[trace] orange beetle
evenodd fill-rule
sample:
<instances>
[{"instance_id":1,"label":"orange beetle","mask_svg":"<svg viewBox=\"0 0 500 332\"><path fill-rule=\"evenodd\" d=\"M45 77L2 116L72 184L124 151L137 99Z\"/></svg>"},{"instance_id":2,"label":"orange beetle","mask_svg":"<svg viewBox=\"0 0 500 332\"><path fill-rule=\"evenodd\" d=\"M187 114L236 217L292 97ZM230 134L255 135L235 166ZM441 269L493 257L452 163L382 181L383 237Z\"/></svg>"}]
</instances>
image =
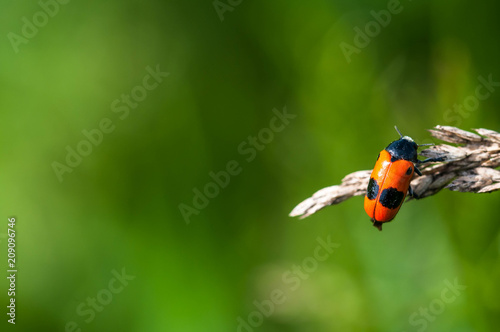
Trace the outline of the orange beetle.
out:
<instances>
[{"instance_id":1,"label":"orange beetle","mask_svg":"<svg viewBox=\"0 0 500 332\"><path fill-rule=\"evenodd\" d=\"M389 144L385 149L380 152L374 168L371 174L364 201L364 207L374 226L382 231L382 224L393 220L400 208L408 192L413 197L418 198L411 188L410 183L415 171L418 175L422 175L418 168L414 165L424 163L444 160L444 158L429 158L422 161L417 159L418 155L417 150L419 146L433 145L427 144L417 145L411 137L402 135L396 126L395 128L401 138Z\"/></svg>"}]
</instances>

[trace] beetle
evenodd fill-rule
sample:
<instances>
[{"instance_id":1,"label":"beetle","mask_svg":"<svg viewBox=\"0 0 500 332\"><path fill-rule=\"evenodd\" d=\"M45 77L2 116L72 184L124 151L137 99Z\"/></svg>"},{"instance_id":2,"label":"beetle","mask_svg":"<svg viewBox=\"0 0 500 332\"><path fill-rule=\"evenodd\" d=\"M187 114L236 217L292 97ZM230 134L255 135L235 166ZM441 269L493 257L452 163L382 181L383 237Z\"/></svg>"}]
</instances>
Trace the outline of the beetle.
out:
<instances>
[{"instance_id":1,"label":"beetle","mask_svg":"<svg viewBox=\"0 0 500 332\"><path fill-rule=\"evenodd\" d=\"M403 136L396 125L394 126L401 138L392 142L383 150L379 154L374 168L371 174L368 185L364 201L364 208L374 225L381 231L383 223L392 221L398 212L407 194L415 198L419 197L414 193L410 183L415 172L421 176L422 174L416 165L431 162L443 161L444 157L428 158L424 160L419 160L417 151L420 146L424 146L433 145L433 143L417 145L412 138L408 136Z\"/></svg>"}]
</instances>

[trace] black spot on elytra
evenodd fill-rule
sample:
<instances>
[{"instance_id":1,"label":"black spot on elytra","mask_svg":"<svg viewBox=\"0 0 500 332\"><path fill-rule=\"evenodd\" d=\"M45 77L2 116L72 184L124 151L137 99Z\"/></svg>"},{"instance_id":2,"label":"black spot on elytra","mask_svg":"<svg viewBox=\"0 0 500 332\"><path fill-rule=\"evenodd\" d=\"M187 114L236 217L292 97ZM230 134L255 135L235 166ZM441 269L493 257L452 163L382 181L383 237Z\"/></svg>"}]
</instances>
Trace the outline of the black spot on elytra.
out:
<instances>
[{"instance_id":1,"label":"black spot on elytra","mask_svg":"<svg viewBox=\"0 0 500 332\"><path fill-rule=\"evenodd\" d=\"M407 171L406 174L406 175L410 175L411 174L413 170L411 166L410 166Z\"/></svg>"},{"instance_id":2,"label":"black spot on elytra","mask_svg":"<svg viewBox=\"0 0 500 332\"><path fill-rule=\"evenodd\" d=\"M370 178L367 190L367 194L368 199L372 200L376 198L378 194L379 190L379 186L374 178Z\"/></svg>"},{"instance_id":3,"label":"black spot on elytra","mask_svg":"<svg viewBox=\"0 0 500 332\"><path fill-rule=\"evenodd\" d=\"M388 188L383 190L380 196L379 201L382 205L383 206L390 209L394 209L398 207L401 203L405 195L403 192L399 191L395 188Z\"/></svg>"}]
</instances>

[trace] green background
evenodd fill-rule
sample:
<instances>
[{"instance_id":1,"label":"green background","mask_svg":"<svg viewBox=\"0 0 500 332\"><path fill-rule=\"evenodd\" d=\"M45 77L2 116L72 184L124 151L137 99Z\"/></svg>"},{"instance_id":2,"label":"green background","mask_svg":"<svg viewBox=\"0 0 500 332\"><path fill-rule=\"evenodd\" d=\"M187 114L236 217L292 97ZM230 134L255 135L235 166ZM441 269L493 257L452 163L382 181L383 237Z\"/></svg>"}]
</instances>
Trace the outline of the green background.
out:
<instances>
[{"instance_id":1,"label":"green background","mask_svg":"<svg viewBox=\"0 0 500 332\"><path fill-rule=\"evenodd\" d=\"M22 34L25 16L30 22L41 9L39 3L4 0L0 6L0 139L1 143L0 176L0 274L7 277L7 217L16 216L17 302L16 327L7 324L7 279L0 282L1 330L38 331L65 331L68 322L75 322L82 331L484 331L496 331L500 323L500 245L498 211L499 193L480 195L444 191L428 199L406 203L395 220L378 233L365 213L359 196L302 221L287 216L293 207L320 188L339 183L344 174L373 167L378 152L397 137L394 125L420 143L432 142L427 130L437 124L500 130L500 88L472 111L461 114L449 110L474 94L480 75L500 82L499 4L491 2L401 1L402 10L348 61L340 48L342 42L354 45L355 27L362 29L375 18L369 12L387 9L387 1L242 1L220 18L211 1L73 1L59 5L59 11L15 52L8 33ZM194 191L211 182L210 172L221 172L232 159L238 162L241 172L186 224L178 204L192 205ZM60 183L52 163L65 163L67 145L74 149L85 137L82 130L93 130L107 117L115 127ZM170 73L123 121L110 105L144 81L148 66ZM249 162L237 147L270 125L274 110L285 108L296 117ZM89 322L76 309L108 288L114 272L123 270L135 277ZM326 260L318 263L295 290L282 277L314 254L318 237L340 244ZM245 320L279 288L287 297L255 328L238 327L238 316ZM447 280L467 286L452 302L438 307ZM443 312L412 326L410 317L433 303Z\"/></svg>"}]
</instances>

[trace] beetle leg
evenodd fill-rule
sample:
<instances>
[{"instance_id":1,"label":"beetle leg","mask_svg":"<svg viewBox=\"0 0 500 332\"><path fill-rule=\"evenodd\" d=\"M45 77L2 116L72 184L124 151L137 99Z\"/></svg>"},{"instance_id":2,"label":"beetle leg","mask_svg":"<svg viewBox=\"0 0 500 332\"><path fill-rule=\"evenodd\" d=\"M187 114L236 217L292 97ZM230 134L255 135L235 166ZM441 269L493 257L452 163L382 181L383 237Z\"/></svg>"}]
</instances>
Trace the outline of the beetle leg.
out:
<instances>
[{"instance_id":1,"label":"beetle leg","mask_svg":"<svg viewBox=\"0 0 500 332\"><path fill-rule=\"evenodd\" d=\"M382 223L374 220L372 218L373 226L375 227L380 231L382 231Z\"/></svg>"},{"instance_id":2,"label":"beetle leg","mask_svg":"<svg viewBox=\"0 0 500 332\"><path fill-rule=\"evenodd\" d=\"M417 158L417 164L421 164L429 162L435 162L444 161L445 159L445 157L438 157L434 158L428 158L424 160L418 160Z\"/></svg>"},{"instance_id":3,"label":"beetle leg","mask_svg":"<svg viewBox=\"0 0 500 332\"><path fill-rule=\"evenodd\" d=\"M424 160L416 160L415 164L421 164L431 162L435 162L444 161L445 159L445 157L437 157L435 158L428 158ZM415 172L420 176L422 176L422 174L420 170L415 166Z\"/></svg>"},{"instance_id":4,"label":"beetle leg","mask_svg":"<svg viewBox=\"0 0 500 332\"><path fill-rule=\"evenodd\" d=\"M421 198L418 196L420 195L418 195L414 192L412 187L411 186L410 184L409 189L409 195L414 198L417 199Z\"/></svg>"}]
</instances>

